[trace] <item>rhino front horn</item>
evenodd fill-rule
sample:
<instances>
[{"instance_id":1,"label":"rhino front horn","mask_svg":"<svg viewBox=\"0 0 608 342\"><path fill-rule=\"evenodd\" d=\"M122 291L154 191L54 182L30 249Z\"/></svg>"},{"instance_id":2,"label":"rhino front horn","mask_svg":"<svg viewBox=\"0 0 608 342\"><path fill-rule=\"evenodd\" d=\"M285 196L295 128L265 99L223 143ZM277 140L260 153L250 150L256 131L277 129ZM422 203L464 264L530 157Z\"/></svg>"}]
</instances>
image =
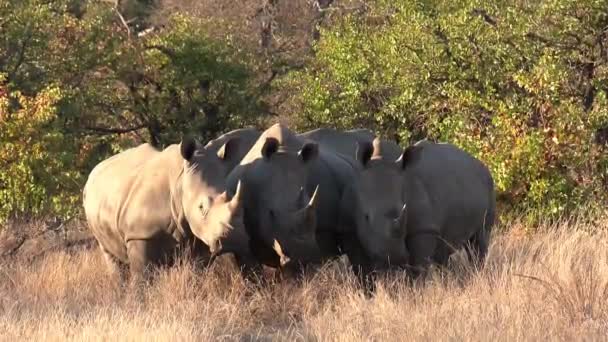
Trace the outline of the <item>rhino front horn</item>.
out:
<instances>
[{"instance_id":1,"label":"rhino front horn","mask_svg":"<svg viewBox=\"0 0 608 342\"><path fill-rule=\"evenodd\" d=\"M287 256L286 256L282 250L280 243L275 239L274 240L273 245L273 249L280 259L280 266L282 267L286 265L286 264L290 262L290 258Z\"/></svg>"},{"instance_id":2,"label":"rhino front horn","mask_svg":"<svg viewBox=\"0 0 608 342\"><path fill-rule=\"evenodd\" d=\"M238 180L236 191L230 202L230 208L233 212L234 211L238 210L241 206L242 198L242 184L240 180Z\"/></svg>"},{"instance_id":3,"label":"rhino front horn","mask_svg":"<svg viewBox=\"0 0 608 342\"><path fill-rule=\"evenodd\" d=\"M319 185L317 185L310 200L308 204L309 207L314 207L317 200L318 195Z\"/></svg>"},{"instance_id":4,"label":"rhino front horn","mask_svg":"<svg viewBox=\"0 0 608 342\"><path fill-rule=\"evenodd\" d=\"M398 237L406 236L405 235L406 231L407 217L407 204L404 204L400 212L398 217L394 220L393 234Z\"/></svg>"}]
</instances>

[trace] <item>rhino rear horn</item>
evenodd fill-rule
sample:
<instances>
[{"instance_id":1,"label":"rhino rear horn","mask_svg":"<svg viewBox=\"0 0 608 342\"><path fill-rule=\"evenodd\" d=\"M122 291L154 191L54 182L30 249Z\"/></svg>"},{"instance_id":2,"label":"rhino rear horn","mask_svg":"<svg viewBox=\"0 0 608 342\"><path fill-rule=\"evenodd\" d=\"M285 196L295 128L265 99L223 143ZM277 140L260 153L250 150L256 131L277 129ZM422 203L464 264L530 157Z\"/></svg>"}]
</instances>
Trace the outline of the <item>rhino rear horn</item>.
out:
<instances>
[{"instance_id":1,"label":"rhino rear horn","mask_svg":"<svg viewBox=\"0 0 608 342\"><path fill-rule=\"evenodd\" d=\"M236 191L230 202L230 208L232 212L236 211L240 209L242 204L242 183L239 179L237 186Z\"/></svg>"},{"instance_id":2,"label":"rhino rear horn","mask_svg":"<svg viewBox=\"0 0 608 342\"><path fill-rule=\"evenodd\" d=\"M229 160L236 155L239 147L240 142L240 138L238 137L234 137L229 139L228 140L218 151L217 154L220 159L225 160Z\"/></svg>"},{"instance_id":3,"label":"rhino rear horn","mask_svg":"<svg viewBox=\"0 0 608 342\"><path fill-rule=\"evenodd\" d=\"M358 142L356 153L356 156L357 160L362 164L360 165L366 166L370 159L371 159L374 149L373 145L371 142L367 141Z\"/></svg>"}]
</instances>

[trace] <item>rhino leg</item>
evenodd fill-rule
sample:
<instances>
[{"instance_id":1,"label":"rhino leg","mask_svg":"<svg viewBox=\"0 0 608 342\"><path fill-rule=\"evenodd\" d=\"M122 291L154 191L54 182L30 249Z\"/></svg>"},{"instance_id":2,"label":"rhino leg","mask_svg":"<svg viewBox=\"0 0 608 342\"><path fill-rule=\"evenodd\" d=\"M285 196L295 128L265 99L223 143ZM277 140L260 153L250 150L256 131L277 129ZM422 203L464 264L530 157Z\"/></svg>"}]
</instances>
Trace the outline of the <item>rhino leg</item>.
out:
<instances>
[{"instance_id":1,"label":"rhino leg","mask_svg":"<svg viewBox=\"0 0 608 342\"><path fill-rule=\"evenodd\" d=\"M162 239L151 239L147 240L130 240L127 244L127 252L130 272L134 285L139 285L143 282L148 283L151 279L151 275L153 266L168 263L167 257L169 256L165 243L163 243Z\"/></svg>"},{"instance_id":2,"label":"rhino leg","mask_svg":"<svg viewBox=\"0 0 608 342\"><path fill-rule=\"evenodd\" d=\"M349 261L351 265L351 270L357 279L359 284L363 287L366 296L369 297L375 292L375 283L376 277L370 262L364 252L364 250L359 241L354 235L345 234L342 238L340 243L344 253L348 256Z\"/></svg>"},{"instance_id":3,"label":"rhino leg","mask_svg":"<svg viewBox=\"0 0 608 342\"><path fill-rule=\"evenodd\" d=\"M243 278L254 283L258 284L263 278L263 266L259 263L250 257L245 257L241 255L234 254L236 265L239 269Z\"/></svg>"},{"instance_id":4,"label":"rhino leg","mask_svg":"<svg viewBox=\"0 0 608 342\"><path fill-rule=\"evenodd\" d=\"M472 264L478 269L482 266L486 256L489 246L489 232L485 229L480 229L470 238L465 248L469 259Z\"/></svg>"},{"instance_id":5,"label":"rhino leg","mask_svg":"<svg viewBox=\"0 0 608 342\"><path fill-rule=\"evenodd\" d=\"M428 270L429 266L434 263L443 264L445 257L444 253L438 253L438 242L435 234L429 234L421 233L414 236L407 238L407 246L410 253L410 264L412 268L412 275L416 277ZM422 232L429 231L436 231L429 228L427 228Z\"/></svg>"},{"instance_id":6,"label":"rhino leg","mask_svg":"<svg viewBox=\"0 0 608 342\"><path fill-rule=\"evenodd\" d=\"M188 258L194 265L196 270L201 270L206 268L210 265L214 258L212 256L208 246L198 239L194 239L188 242L185 247L186 253L185 253ZM179 255L175 256L179 258Z\"/></svg>"},{"instance_id":7,"label":"rhino leg","mask_svg":"<svg viewBox=\"0 0 608 342\"><path fill-rule=\"evenodd\" d=\"M375 293L376 287L376 274L373 269L373 268L366 264L352 264L351 268L357 279L360 285L363 287L366 297L371 297Z\"/></svg>"},{"instance_id":8,"label":"rhino leg","mask_svg":"<svg viewBox=\"0 0 608 342\"><path fill-rule=\"evenodd\" d=\"M101 251L103 256L105 260L109 271L112 276L117 276L120 285L122 285L126 279L126 265L119 260L102 246L100 246Z\"/></svg>"}]
</instances>

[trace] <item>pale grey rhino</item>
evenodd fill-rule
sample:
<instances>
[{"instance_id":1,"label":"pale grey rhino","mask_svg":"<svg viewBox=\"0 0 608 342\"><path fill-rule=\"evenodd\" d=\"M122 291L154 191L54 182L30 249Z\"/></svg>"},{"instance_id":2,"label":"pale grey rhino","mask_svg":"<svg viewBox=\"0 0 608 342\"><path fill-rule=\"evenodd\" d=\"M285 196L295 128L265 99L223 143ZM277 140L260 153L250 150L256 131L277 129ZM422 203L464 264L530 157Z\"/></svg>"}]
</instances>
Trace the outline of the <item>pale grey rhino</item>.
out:
<instances>
[{"instance_id":1,"label":"pale grey rhino","mask_svg":"<svg viewBox=\"0 0 608 342\"><path fill-rule=\"evenodd\" d=\"M477 256L476 260L483 260L488 248L490 233L495 217L495 196L493 180L488 169L483 163L454 145L421 141L407 148L397 160L383 157L381 140L377 138L371 143L361 143L358 154L362 170L342 199L341 210L341 229L349 239L345 243L345 250L357 275L362 279L366 279L370 272L396 266L413 266L414 274L425 269L431 263L446 264L449 256L456 250L465 247L470 256Z\"/></svg>"},{"instance_id":2,"label":"pale grey rhino","mask_svg":"<svg viewBox=\"0 0 608 342\"><path fill-rule=\"evenodd\" d=\"M237 250L242 255L249 254L248 244L242 242L247 239L242 220L242 200L240 184L230 197L225 191L225 179L238 149L239 139L227 139L220 148L211 151L201 147L193 140L187 139L178 144L171 145L161 152L147 143L115 155L97 165L90 174L83 192L83 199L86 217L90 228L97 240L111 270L121 272L122 266L128 265L132 275L140 277L150 264L172 263L174 255L188 246L198 259L207 261L215 254Z\"/></svg>"},{"instance_id":3,"label":"pale grey rhino","mask_svg":"<svg viewBox=\"0 0 608 342\"><path fill-rule=\"evenodd\" d=\"M340 237L336 231L339 217L338 209L342 193L348 184L354 180L355 174L352 162L330 150L319 148L318 144L298 136L281 124L275 124L264 132L249 152L229 176L227 182L229 190L235 191L238 181L242 181L245 225L250 237L250 247L258 262L268 266L299 270L300 266L315 265L339 254Z\"/></svg>"}]
</instances>

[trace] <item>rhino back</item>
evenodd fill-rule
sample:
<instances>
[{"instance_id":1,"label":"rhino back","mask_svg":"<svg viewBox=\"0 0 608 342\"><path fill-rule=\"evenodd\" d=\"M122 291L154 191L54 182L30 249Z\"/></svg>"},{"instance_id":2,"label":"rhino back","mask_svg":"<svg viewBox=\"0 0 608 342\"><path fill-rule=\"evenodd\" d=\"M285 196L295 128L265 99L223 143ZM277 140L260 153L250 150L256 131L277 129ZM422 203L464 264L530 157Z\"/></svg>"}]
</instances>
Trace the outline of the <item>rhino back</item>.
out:
<instances>
[{"instance_id":1,"label":"rhino back","mask_svg":"<svg viewBox=\"0 0 608 342\"><path fill-rule=\"evenodd\" d=\"M408 221L415 222L413 230L432 224L440 228L442 237L449 241L458 242L468 238L476 231L483 227L486 216L493 208L494 195L493 182L489 171L485 165L467 153L450 144L439 144L424 142L416 152L411 167L406 168L406 194L409 210Z\"/></svg>"},{"instance_id":2,"label":"rhino back","mask_svg":"<svg viewBox=\"0 0 608 342\"><path fill-rule=\"evenodd\" d=\"M357 146L359 142L372 142L375 136L371 130L365 129L360 129L345 131L340 131L330 128L320 128L299 134L299 137L317 142L321 146L332 151L352 158L356 157Z\"/></svg>"}]
</instances>

